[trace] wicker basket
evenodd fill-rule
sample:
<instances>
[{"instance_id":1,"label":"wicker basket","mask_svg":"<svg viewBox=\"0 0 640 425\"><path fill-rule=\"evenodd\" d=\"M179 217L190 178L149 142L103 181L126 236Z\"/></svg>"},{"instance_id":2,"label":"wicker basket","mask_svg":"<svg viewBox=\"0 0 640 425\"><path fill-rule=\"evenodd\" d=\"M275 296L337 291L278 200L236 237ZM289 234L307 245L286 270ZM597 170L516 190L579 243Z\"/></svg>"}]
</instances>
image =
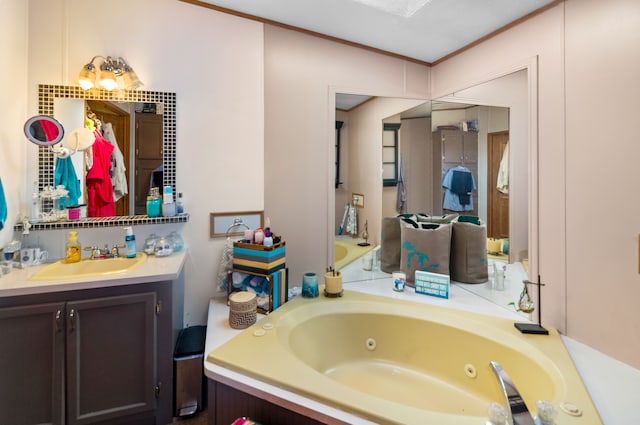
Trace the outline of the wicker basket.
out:
<instances>
[{"instance_id":1,"label":"wicker basket","mask_svg":"<svg viewBox=\"0 0 640 425\"><path fill-rule=\"evenodd\" d=\"M255 293L244 291L232 293L229 297L229 304L230 308L229 313L229 324L231 328L238 329L244 329L255 323L257 318L257 299Z\"/></svg>"}]
</instances>

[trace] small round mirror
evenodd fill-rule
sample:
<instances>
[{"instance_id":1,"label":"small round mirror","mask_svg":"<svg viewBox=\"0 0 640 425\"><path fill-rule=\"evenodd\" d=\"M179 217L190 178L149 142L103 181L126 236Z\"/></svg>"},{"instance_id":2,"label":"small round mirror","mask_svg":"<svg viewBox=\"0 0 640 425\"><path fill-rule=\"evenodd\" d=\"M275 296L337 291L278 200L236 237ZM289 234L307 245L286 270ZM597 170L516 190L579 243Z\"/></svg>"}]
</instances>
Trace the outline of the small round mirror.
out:
<instances>
[{"instance_id":1,"label":"small round mirror","mask_svg":"<svg viewBox=\"0 0 640 425\"><path fill-rule=\"evenodd\" d=\"M58 143L63 139L64 131L62 124L54 118L43 115L40 115L29 118L24 125L24 132L27 139L36 144L42 146L52 146Z\"/></svg>"}]
</instances>

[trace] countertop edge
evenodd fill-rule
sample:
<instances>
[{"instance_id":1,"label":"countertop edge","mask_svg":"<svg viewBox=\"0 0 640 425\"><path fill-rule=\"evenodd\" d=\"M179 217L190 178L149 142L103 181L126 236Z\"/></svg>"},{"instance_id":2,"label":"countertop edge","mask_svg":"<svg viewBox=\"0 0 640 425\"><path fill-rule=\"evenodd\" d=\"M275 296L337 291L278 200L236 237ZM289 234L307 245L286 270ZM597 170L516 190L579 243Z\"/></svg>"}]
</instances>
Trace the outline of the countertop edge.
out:
<instances>
[{"instance_id":1,"label":"countertop edge","mask_svg":"<svg viewBox=\"0 0 640 425\"><path fill-rule=\"evenodd\" d=\"M35 266L22 269L15 269L10 273L0 278L0 298L48 293L121 286L162 281L172 281L178 278L184 266L186 258L186 251L180 251L167 257L157 258L150 255L145 262L135 269L125 273L102 276L98 279L94 277L71 279L63 279L52 281L32 281L28 279L45 265Z\"/></svg>"}]
</instances>

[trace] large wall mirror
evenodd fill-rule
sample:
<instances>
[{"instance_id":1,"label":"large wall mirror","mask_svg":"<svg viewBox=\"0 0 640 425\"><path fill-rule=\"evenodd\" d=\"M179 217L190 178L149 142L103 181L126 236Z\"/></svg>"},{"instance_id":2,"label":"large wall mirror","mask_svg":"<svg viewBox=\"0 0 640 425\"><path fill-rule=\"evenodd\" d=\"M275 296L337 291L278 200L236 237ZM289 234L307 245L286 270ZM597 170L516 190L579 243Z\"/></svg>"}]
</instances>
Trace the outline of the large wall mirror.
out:
<instances>
[{"instance_id":1,"label":"large wall mirror","mask_svg":"<svg viewBox=\"0 0 640 425\"><path fill-rule=\"evenodd\" d=\"M109 91L98 89L85 91L75 86L51 85L39 85L38 114L52 116L61 122L67 132L84 125L87 107L98 117L103 124L109 123L116 134L120 148L125 159L128 188L128 195L116 202L117 216L129 216L145 214L145 202L149 186L154 184L160 186L172 186L175 194L176 186L176 93L132 90L128 91ZM38 185L40 190L54 185L54 154L45 147L39 147ZM82 153L78 152L73 157L79 178L84 175Z\"/></svg>"},{"instance_id":2,"label":"large wall mirror","mask_svg":"<svg viewBox=\"0 0 640 425\"><path fill-rule=\"evenodd\" d=\"M336 120L343 123L340 132L341 143L340 186L335 189L334 233L332 238L338 241L345 238L339 231L350 192L364 193L368 200L366 208L359 211L360 221L368 220L370 239L378 244L381 238L380 227L371 224L380 223L383 217L396 216L397 187L384 187L382 177L373 183L366 170L380 170L383 162L381 147L371 145L373 140L382 145L383 125L392 123L400 124L398 155L403 162L407 209L409 213L443 214L442 177L444 172L454 164L469 168L473 173L477 187L472 210L463 214L477 215L487 224L489 237L508 241L509 249L492 257L503 263L519 267L526 279L529 258L528 207L528 145L527 70L522 70L433 101L424 101L373 96L356 96L340 93L336 94ZM507 308L509 302L515 301L523 286L519 276L513 279L512 293L491 291L486 285L465 285L464 288ZM504 155L506 145L511 160L508 164L509 189L507 194L498 191L494 181ZM344 273L345 282L371 279L370 273ZM451 143L459 135L459 149L449 150L433 149ZM468 146L467 135L472 136L473 149L464 149ZM345 250L334 247L334 259ZM398 108L392 113L388 113L388 108L395 104ZM355 261L356 268L361 269L359 261ZM374 155L368 155L371 150L377 151Z\"/></svg>"}]
</instances>

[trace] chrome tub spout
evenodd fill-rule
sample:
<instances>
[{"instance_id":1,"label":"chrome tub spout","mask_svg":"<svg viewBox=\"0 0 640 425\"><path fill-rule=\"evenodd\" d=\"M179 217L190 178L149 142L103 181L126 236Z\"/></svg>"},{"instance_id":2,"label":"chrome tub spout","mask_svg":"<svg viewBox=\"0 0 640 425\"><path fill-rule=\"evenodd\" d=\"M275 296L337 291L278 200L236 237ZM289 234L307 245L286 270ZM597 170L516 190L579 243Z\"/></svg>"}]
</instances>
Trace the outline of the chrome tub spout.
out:
<instances>
[{"instance_id":1,"label":"chrome tub spout","mask_svg":"<svg viewBox=\"0 0 640 425\"><path fill-rule=\"evenodd\" d=\"M500 384L505 400L507 407L507 411L508 417L506 422L510 425L535 425L534 420L525 403L509 375L506 372L498 362L491 361L490 364Z\"/></svg>"}]
</instances>

